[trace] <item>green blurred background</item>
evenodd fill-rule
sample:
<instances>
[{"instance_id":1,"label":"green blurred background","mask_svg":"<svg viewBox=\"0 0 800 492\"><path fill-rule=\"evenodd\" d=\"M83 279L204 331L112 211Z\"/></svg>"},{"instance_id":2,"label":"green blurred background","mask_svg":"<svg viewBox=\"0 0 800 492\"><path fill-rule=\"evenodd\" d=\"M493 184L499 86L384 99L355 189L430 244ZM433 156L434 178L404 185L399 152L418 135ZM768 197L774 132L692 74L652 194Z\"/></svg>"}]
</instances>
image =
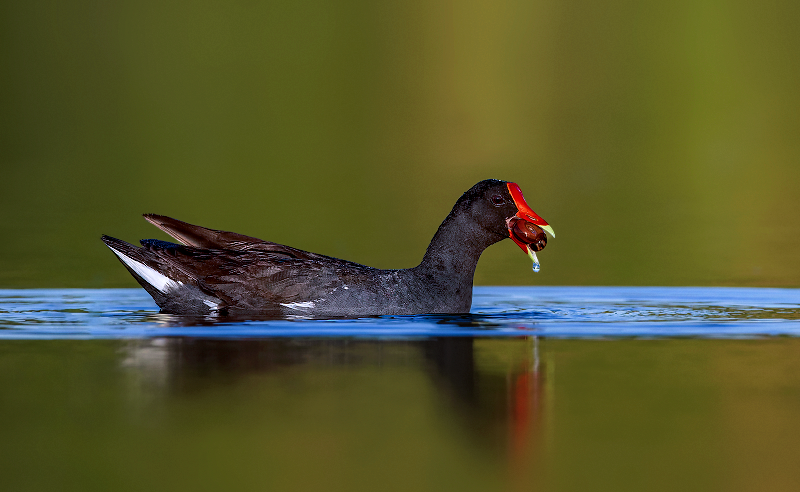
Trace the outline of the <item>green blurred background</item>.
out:
<instances>
[{"instance_id":1,"label":"green blurred background","mask_svg":"<svg viewBox=\"0 0 800 492\"><path fill-rule=\"evenodd\" d=\"M188 1L3 1L0 5L0 160L4 185L0 197L0 287L116 287L137 285L98 239L103 232L129 241L163 236L139 216L150 211L211 227L235 231L379 267L396 268L416 265L435 230L459 195L479 180L491 177L519 182L531 206L555 227L557 236L540 255L543 271L533 275L528 260L510 240L488 249L478 267L477 284L800 285L800 90L800 2L696 0L691 2L485 1L462 2Z\"/></svg>"}]
</instances>

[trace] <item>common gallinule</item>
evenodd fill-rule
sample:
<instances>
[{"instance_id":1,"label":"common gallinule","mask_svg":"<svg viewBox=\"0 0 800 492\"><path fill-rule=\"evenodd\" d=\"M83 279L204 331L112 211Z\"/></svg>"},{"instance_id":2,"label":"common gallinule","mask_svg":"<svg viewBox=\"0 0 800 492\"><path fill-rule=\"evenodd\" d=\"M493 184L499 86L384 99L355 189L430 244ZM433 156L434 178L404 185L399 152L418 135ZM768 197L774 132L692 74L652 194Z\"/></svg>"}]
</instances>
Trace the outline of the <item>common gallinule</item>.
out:
<instances>
[{"instance_id":1,"label":"common gallinule","mask_svg":"<svg viewBox=\"0 0 800 492\"><path fill-rule=\"evenodd\" d=\"M152 239L141 240L141 248L107 235L101 238L165 313L226 315L251 314L274 317L306 316L311 317L352 317L395 314L400 315L431 313L468 313L471 307L473 275L481 253L490 245L509 237L532 257L535 271L539 266L534 252L546 246L546 231L553 235L553 229L527 205L517 184L498 180L483 180L460 197L435 234L420 264L410 269L384 270L309 252L235 233L205 228L160 215L144 214L146 219L182 244Z\"/></svg>"}]
</instances>

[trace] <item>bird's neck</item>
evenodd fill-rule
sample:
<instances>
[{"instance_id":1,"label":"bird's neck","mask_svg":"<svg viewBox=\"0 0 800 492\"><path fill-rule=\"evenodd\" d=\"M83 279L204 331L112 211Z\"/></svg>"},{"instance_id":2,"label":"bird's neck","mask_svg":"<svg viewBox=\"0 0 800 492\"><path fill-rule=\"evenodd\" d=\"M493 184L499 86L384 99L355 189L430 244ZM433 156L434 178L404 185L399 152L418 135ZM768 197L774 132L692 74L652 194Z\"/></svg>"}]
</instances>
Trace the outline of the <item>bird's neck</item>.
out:
<instances>
[{"instance_id":1,"label":"bird's neck","mask_svg":"<svg viewBox=\"0 0 800 492\"><path fill-rule=\"evenodd\" d=\"M505 238L489 232L463 215L452 212L441 224L428 247L420 265L414 269L421 275L433 279L438 283L445 282L451 285L468 286L470 293L476 266L483 251L489 246Z\"/></svg>"}]
</instances>

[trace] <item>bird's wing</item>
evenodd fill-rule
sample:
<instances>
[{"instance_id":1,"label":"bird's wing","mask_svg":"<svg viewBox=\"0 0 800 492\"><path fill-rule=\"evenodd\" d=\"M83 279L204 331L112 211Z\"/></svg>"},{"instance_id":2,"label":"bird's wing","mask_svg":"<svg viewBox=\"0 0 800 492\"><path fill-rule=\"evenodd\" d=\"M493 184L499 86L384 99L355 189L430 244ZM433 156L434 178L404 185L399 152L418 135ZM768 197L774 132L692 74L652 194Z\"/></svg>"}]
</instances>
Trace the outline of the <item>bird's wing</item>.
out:
<instances>
[{"instance_id":1,"label":"bird's wing","mask_svg":"<svg viewBox=\"0 0 800 492\"><path fill-rule=\"evenodd\" d=\"M212 249L236 251L258 251L300 259L320 260L329 257L308 252L280 244L232 232L211 229L191 224L165 216L153 214L144 214L145 219L186 246L205 249Z\"/></svg>"}]
</instances>

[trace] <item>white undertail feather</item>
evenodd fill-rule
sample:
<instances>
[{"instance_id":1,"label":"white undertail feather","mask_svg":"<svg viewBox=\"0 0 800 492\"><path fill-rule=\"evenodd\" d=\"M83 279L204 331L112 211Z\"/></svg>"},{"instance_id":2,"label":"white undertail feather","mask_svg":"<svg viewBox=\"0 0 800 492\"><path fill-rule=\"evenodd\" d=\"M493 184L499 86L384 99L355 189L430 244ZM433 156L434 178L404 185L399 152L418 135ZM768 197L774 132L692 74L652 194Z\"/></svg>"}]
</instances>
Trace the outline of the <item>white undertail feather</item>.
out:
<instances>
[{"instance_id":1,"label":"white undertail feather","mask_svg":"<svg viewBox=\"0 0 800 492\"><path fill-rule=\"evenodd\" d=\"M127 256L114 248L110 248L121 260L146 282L165 294L169 291L178 287L184 283L173 280L169 278L152 268Z\"/></svg>"}]
</instances>

